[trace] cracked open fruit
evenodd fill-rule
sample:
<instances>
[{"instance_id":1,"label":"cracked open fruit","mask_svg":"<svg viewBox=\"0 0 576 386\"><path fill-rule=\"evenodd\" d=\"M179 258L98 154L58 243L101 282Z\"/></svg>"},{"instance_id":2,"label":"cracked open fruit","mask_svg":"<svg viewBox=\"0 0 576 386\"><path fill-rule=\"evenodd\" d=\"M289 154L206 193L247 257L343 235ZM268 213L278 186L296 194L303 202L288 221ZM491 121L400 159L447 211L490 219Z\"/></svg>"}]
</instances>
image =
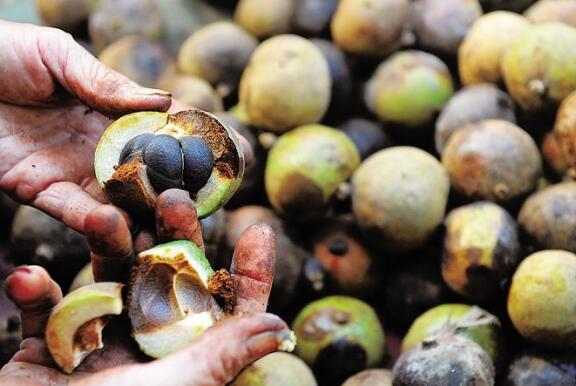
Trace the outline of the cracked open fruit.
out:
<instances>
[{"instance_id":1,"label":"cracked open fruit","mask_svg":"<svg viewBox=\"0 0 576 386\"><path fill-rule=\"evenodd\" d=\"M166 356L198 338L206 329L232 312L235 301L235 296L231 275L225 270L214 271L201 250L190 241L180 240L160 245L139 254L135 265L132 269L128 295L128 312L133 328L133 335L141 350L151 357L158 358Z\"/></svg>"},{"instance_id":2,"label":"cracked open fruit","mask_svg":"<svg viewBox=\"0 0 576 386\"><path fill-rule=\"evenodd\" d=\"M103 347L102 338L102 332L110 315L119 315L122 311L122 283L102 282L82 287L66 295L62 300L53 310L48 320L45 335L48 348L55 362L65 373L70 373L93 351Z\"/></svg>"},{"instance_id":3,"label":"cracked open fruit","mask_svg":"<svg viewBox=\"0 0 576 386\"><path fill-rule=\"evenodd\" d=\"M172 114L156 112L140 112L127 115L117 120L106 129L97 146L95 156L95 173L98 181L108 195L112 202L137 216L144 217L153 212L157 195L166 189L179 188L187 190L194 201L199 218L205 218L225 204L239 186L244 170L244 159L236 137L232 130L212 115L200 110L191 110Z\"/></svg>"}]
</instances>

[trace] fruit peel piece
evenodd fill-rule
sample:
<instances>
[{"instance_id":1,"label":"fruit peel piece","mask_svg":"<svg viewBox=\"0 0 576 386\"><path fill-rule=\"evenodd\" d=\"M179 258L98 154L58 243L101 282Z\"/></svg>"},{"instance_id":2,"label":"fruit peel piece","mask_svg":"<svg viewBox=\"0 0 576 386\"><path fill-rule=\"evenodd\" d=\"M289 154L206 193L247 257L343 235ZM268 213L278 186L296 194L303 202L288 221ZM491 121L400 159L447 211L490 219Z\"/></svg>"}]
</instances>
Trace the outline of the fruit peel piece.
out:
<instances>
[{"instance_id":1,"label":"fruit peel piece","mask_svg":"<svg viewBox=\"0 0 576 386\"><path fill-rule=\"evenodd\" d=\"M92 284L79 288L65 296L56 306L49 317L45 334L48 348L55 362L65 373L70 373L93 351L103 347L102 339L102 331L107 321L105 317L109 315L121 315L123 305L122 296L123 283L103 282Z\"/></svg>"}]
</instances>

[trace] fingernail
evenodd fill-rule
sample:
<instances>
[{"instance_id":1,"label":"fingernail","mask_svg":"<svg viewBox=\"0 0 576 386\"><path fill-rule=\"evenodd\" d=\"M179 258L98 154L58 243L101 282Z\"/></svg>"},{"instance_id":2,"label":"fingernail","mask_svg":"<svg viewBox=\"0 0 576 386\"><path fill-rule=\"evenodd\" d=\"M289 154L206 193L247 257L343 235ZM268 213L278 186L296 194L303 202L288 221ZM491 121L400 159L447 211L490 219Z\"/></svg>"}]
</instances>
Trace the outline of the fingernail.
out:
<instances>
[{"instance_id":1,"label":"fingernail","mask_svg":"<svg viewBox=\"0 0 576 386\"><path fill-rule=\"evenodd\" d=\"M258 334L248 339L247 344L247 348L253 357L260 357L269 353L282 349L285 351L291 351L290 347L283 348L288 344L286 342L292 341L294 333L287 329L277 331L270 331Z\"/></svg>"},{"instance_id":2,"label":"fingernail","mask_svg":"<svg viewBox=\"0 0 576 386\"><path fill-rule=\"evenodd\" d=\"M170 97L172 93L163 90L151 88L142 88L138 90L137 94L145 96L157 96Z\"/></svg>"}]
</instances>

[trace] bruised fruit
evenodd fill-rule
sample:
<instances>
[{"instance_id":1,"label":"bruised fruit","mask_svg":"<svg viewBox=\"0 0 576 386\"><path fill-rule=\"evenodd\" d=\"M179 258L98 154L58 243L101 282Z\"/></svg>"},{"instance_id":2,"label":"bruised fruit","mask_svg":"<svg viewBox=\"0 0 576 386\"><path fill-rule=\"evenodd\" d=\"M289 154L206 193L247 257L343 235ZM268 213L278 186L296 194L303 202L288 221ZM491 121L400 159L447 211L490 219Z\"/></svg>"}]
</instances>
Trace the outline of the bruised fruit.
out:
<instances>
[{"instance_id":1,"label":"bruised fruit","mask_svg":"<svg viewBox=\"0 0 576 386\"><path fill-rule=\"evenodd\" d=\"M381 119L410 127L419 127L430 123L436 115L449 99L453 92L453 85L450 73L446 65L438 58L433 55L420 51L411 50L396 53L380 64L366 86L364 97L367 107Z\"/></svg>"},{"instance_id":2,"label":"bruised fruit","mask_svg":"<svg viewBox=\"0 0 576 386\"><path fill-rule=\"evenodd\" d=\"M175 241L160 245L139 254L135 265L132 269L128 297L128 312L133 328L133 335L141 350L148 355L155 358L163 357L175 351L196 339L208 328L227 314L231 313L235 302L235 295L231 275L225 270L214 272L201 250L190 241Z\"/></svg>"},{"instance_id":3,"label":"bruised fruit","mask_svg":"<svg viewBox=\"0 0 576 386\"><path fill-rule=\"evenodd\" d=\"M102 338L102 331L106 324L110 315L119 315L122 311L122 284L109 282L99 282L80 288L68 294L54 307L47 322L45 334L47 346L56 364L66 373L71 373L82 361L88 355L93 351L103 347Z\"/></svg>"},{"instance_id":4,"label":"bruised fruit","mask_svg":"<svg viewBox=\"0 0 576 386\"><path fill-rule=\"evenodd\" d=\"M451 332L463 337L470 339L482 347L495 364L499 364L502 359L503 344L501 327L497 317L478 307L461 304L442 304L427 311L414 320L402 342L402 351L406 351L424 341L428 338L441 333Z\"/></svg>"},{"instance_id":5,"label":"bruised fruit","mask_svg":"<svg viewBox=\"0 0 576 386\"><path fill-rule=\"evenodd\" d=\"M164 23L162 16L153 0L99 0L96 9L90 14L89 21L89 32L91 40L96 49L100 50L119 39L126 36L135 34L144 36L151 39L159 39L163 33L164 27Z\"/></svg>"},{"instance_id":6,"label":"bruised fruit","mask_svg":"<svg viewBox=\"0 0 576 386\"><path fill-rule=\"evenodd\" d=\"M253 54L247 67L242 76L240 87L239 99L246 112L250 124L279 133L287 131L297 126L319 121L325 113L330 103L332 85L329 67L321 51L308 40L295 35L280 35L267 40L259 45Z\"/></svg>"},{"instance_id":7,"label":"bruised fruit","mask_svg":"<svg viewBox=\"0 0 576 386\"><path fill-rule=\"evenodd\" d=\"M361 372L347 379L341 386L392 386L392 374L390 370L380 369L369 369Z\"/></svg>"},{"instance_id":8,"label":"bruised fruit","mask_svg":"<svg viewBox=\"0 0 576 386\"><path fill-rule=\"evenodd\" d=\"M136 35L131 35L118 40L105 48L99 55L99 60L104 64L143 86L148 87L153 87L162 76L173 70L173 64L171 58L161 45L150 41L144 37Z\"/></svg>"},{"instance_id":9,"label":"bruised fruit","mask_svg":"<svg viewBox=\"0 0 576 386\"><path fill-rule=\"evenodd\" d=\"M526 200L520 212L518 221L521 228L535 243L537 247L545 249L561 249L576 252L576 182L566 182L554 185L543 189L535 193Z\"/></svg>"},{"instance_id":10,"label":"bruised fruit","mask_svg":"<svg viewBox=\"0 0 576 386\"><path fill-rule=\"evenodd\" d=\"M337 8L339 0L295 0L293 20L293 26L297 32L304 34L304 35L315 36L323 35L328 32L331 19Z\"/></svg>"},{"instance_id":11,"label":"bruised fruit","mask_svg":"<svg viewBox=\"0 0 576 386\"><path fill-rule=\"evenodd\" d=\"M436 122L435 137L435 143L437 152L441 154L451 135L458 130L468 124L488 119L499 119L511 122L516 123L514 108L514 103L511 97L507 94L491 84L478 84L463 88L454 94L442 110Z\"/></svg>"},{"instance_id":12,"label":"bruised fruit","mask_svg":"<svg viewBox=\"0 0 576 386\"><path fill-rule=\"evenodd\" d=\"M391 140L383 127L379 123L363 118L351 118L340 124L338 128L348 135L358 149L361 159L365 159L372 154L384 148L391 146Z\"/></svg>"},{"instance_id":13,"label":"bruised fruit","mask_svg":"<svg viewBox=\"0 0 576 386\"><path fill-rule=\"evenodd\" d=\"M561 177L569 171L570 167L568 160L560 145L557 133L553 131L546 133L541 144L541 153L547 165L557 177Z\"/></svg>"},{"instance_id":14,"label":"bruised fruit","mask_svg":"<svg viewBox=\"0 0 576 386\"><path fill-rule=\"evenodd\" d=\"M547 0L538 1L525 11L524 16L530 21L534 23L553 22L555 21L564 23L572 26L576 26L576 3L571 0L555 0L553 1Z\"/></svg>"},{"instance_id":15,"label":"bruised fruit","mask_svg":"<svg viewBox=\"0 0 576 386\"><path fill-rule=\"evenodd\" d=\"M394 252L407 252L417 249L426 242L443 220L449 192L449 181L447 173L442 166L432 155L414 147L393 147L377 152L365 160L354 174L352 180L353 190L352 199L353 211L357 224L374 246Z\"/></svg>"},{"instance_id":16,"label":"bruised fruit","mask_svg":"<svg viewBox=\"0 0 576 386\"><path fill-rule=\"evenodd\" d=\"M444 241L444 253L442 263L442 274L445 281L454 291L469 299L476 301L486 301L496 296L501 295L520 260L520 247L516 224L513 218L502 207L490 202L477 202L452 210L445 219L446 233Z\"/></svg>"},{"instance_id":17,"label":"bruised fruit","mask_svg":"<svg viewBox=\"0 0 576 386\"><path fill-rule=\"evenodd\" d=\"M79 271L73 280L71 284L68 292L71 292L77 289L94 283L94 277L92 269L92 265L93 264L89 263Z\"/></svg>"},{"instance_id":18,"label":"bruised fruit","mask_svg":"<svg viewBox=\"0 0 576 386\"><path fill-rule=\"evenodd\" d=\"M282 135L269 152L265 172L265 186L268 197L274 209L284 216L297 219L311 219L322 213L341 183L345 182L349 178L360 162L359 154L351 140L343 133L335 129L321 125L305 125Z\"/></svg>"},{"instance_id":19,"label":"bruised fruit","mask_svg":"<svg viewBox=\"0 0 576 386\"><path fill-rule=\"evenodd\" d=\"M433 386L456 385L493 386L495 382L495 373L493 365L488 355L478 344L469 339L448 333L427 338L423 341L404 353L398 360L393 369L393 386Z\"/></svg>"},{"instance_id":20,"label":"bruised fruit","mask_svg":"<svg viewBox=\"0 0 576 386\"><path fill-rule=\"evenodd\" d=\"M557 112L556 119L553 131L562 154L561 157L565 159L571 169L572 168L576 167L576 92L572 92L563 100Z\"/></svg>"},{"instance_id":21,"label":"bruised fruit","mask_svg":"<svg viewBox=\"0 0 576 386\"><path fill-rule=\"evenodd\" d=\"M531 26L524 34L507 49L502 62L502 69L507 89L512 96L526 111L540 111L557 105L576 88L576 28L557 22L550 22Z\"/></svg>"},{"instance_id":22,"label":"bruised fruit","mask_svg":"<svg viewBox=\"0 0 576 386\"><path fill-rule=\"evenodd\" d=\"M173 98L186 105L205 111L210 112L221 111L223 107L222 99L208 82L201 78L193 76L180 74L170 74L160 79L154 86L170 93Z\"/></svg>"},{"instance_id":23,"label":"bruised fruit","mask_svg":"<svg viewBox=\"0 0 576 386\"><path fill-rule=\"evenodd\" d=\"M416 0L414 3L414 31L419 42L422 47L429 50L447 55L452 55L456 54L461 41L463 40L474 21L482 15L482 9L477 0Z\"/></svg>"},{"instance_id":24,"label":"bruised fruit","mask_svg":"<svg viewBox=\"0 0 576 386\"><path fill-rule=\"evenodd\" d=\"M265 38L289 32L291 25L292 17L294 10L294 0L268 0L264 2L257 0L240 0L236 8L234 16L235 22L253 35L258 38Z\"/></svg>"},{"instance_id":25,"label":"bruised fruit","mask_svg":"<svg viewBox=\"0 0 576 386\"><path fill-rule=\"evenodd\" d=\"M191 110L172 114L153 112L144 112L129 114L117 120L108 127L100 139L95 154L95 172L98 181L110 198L112 202L138 216L145 216L153 212L157 195L165 189L174 188L185 188L194 200L198 216L203 219L225 204L240 184L244 169L244 159L235 134L211 114L198 110Z\"/></svg>"},{"instance_id":26,"label":"bruised fruit","mask_svg":"<svg viewBox=\"0 0 576 386\"><path fill-rule=\"evenodd\" d=\"M252 53L256 48L258 43L256 39L232 22L216 22L208 25L195 32L182 44L178 56L178 64L179 70L187 74L199 77L204 79L213 85L225 96L237 89L242 74Z\"/></svg>"},{"instance_id":27,"label":"bruised fruit","mask_svg":"<svg viewBox=\"0 0 576 386\"><path fill-rule=\"evenodd\" d=\"M508 297L508 313L516 330L526 339L541 346L557 348L572 348L576 343L576 280L576 255L570 252L558 250L547 250L532 254L521 263L513 277Z\"/></svg>"},{"instance_id":28,"label":"bruised fruit","mask_svg":"<svg viewBox=\"0 0 576 386\"><path fill-rule=\"evenodd\" d=\"M296 354L312 367L319 380L326 384L339 384L352 375L360 371L378 364L383 356L385 338L382 326L374 310L367 304L354 298L342 296L329 296L311 303L301 310L293 324L293 329L297 337Z\"/></svg>"},{"instance_id":29,"label":"bruised fruit","mask_svg":"<svg viewBox=\"0 0 576 386\"><path fill-rule=\"evenodd\" d=\"M389 53L400 45L401 38L405 28L410 21L411 7L410 0L368 0L364 1L350 0L341 0L331 22L331 31L334 42L346 52L359 55L382 57Z\"/></svg>"},{"instance_id":30,"label":"bruised fruit","mask_svg":"<svg viewBox=\"0 0 576 386\"><path fill-rule=\"evenodd\" d=\"M530 25L528 21L520 15L504 11L496 11L481 16L471 27L458 50L458 65L460 77L463 84L468 85L486 82L497 84L503 82L501 66L502 59L507 49L527 31Z\"/></svg>"},{"instance_id":31,"label":"bruised fruit","mask_svg":"<svg viewBox=\"0 0 576 386\"><path fill-rule=\"evenodd\" d=\"M454 188L467 197L473 199L482 199L505 203L525 195L535 189L539 178L542 173L542 162L538 148L531 137L522 129L510 122L501 120L484 120L464 127L453 134L446 145L442 154L442 162L449 174Z\"/></svg>"},{"instance_id":32,"label":"bruised fruit","mask_svg":"<svg viewBox=\"0 0 576 386\"><path fill-rule=\"evenodd\" d=\"M246 367L235 379L229 386L317 386L317 383L312 372L305 362L293 355L287 353L278 352L269 354Z\"/></svg>"},{"instance_id":33,"label":"bruised fruit","mask_svg":"<svg viewBox=\"0 0 576 386\"><path fill-rule=\"evenodd\" d=\"M91 0L36 0L35 3L38 11L42 19L46 25L66 30L72 30L82 23L86 21L88 17L94 2Z\"/></svg>"},{"instance_id":34,"label":"bruised fruit","mask_svg":"<svg viewBox=\"0 0 576 386\"><path fill-rule=\"evenodd\" d=\"M534 350L530 350L521 353L513 360L509 367L507 376L504 385L507 386L566 386L573 385L576 379L576 356L571 352L559 353L541 352Z\"/></svg>"}]
</instances>

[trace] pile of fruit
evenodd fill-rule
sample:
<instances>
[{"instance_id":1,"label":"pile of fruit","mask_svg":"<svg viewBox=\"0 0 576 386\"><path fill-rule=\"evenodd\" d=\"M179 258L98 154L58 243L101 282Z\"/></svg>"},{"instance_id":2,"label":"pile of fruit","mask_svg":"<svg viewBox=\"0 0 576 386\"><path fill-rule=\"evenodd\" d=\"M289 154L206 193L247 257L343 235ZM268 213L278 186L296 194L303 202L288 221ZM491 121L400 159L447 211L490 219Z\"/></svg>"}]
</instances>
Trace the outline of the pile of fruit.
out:
<instances>
[{"instance_id":1,"label":"pile of fruit","mask_svg":"<svg viewBox=\"0 0 576 386\"><path fill-rule=\"evenodd\" d=\"M105 132L95 153L95 176L112 201L141 221L148 221L158 194L169 188L185 189L194 200L201 220L206 254L191 242L166 243L140 254L132 273L140 279L124 284L92 284L88 247L83 236L30 207L18 206L0 195L0 282L14 264L42 264L70 293L54 311L51 320L66 319L66 308L85 307L90 316L58 338L66 341L88 320L122 312L121 287L128 284L131 332L143 352L160 358L191 340L227 313L227 271L236 242L250 224L267 223L277 234L277 262L269 309L291 324L297 343L293 353L272 353L243 370L232 385L314 386L409 385L576 386L576 67L576 1L570 0L98 0L36 0L37 11L45 24L68 30L105 64L144 86L162 88L195 110L175 114L139 112L117 119ZM189 275L208 307L152 332L134 301L143 292L155 266L165 264ZM0 363L8 359L19 343L18 313L0 292ZM94 347L84 353L53 351L53 356L64 371L71 371ZM255 150L253 160L246 165L236 134L244 136Z\"/></svg>"}]
</instances>

